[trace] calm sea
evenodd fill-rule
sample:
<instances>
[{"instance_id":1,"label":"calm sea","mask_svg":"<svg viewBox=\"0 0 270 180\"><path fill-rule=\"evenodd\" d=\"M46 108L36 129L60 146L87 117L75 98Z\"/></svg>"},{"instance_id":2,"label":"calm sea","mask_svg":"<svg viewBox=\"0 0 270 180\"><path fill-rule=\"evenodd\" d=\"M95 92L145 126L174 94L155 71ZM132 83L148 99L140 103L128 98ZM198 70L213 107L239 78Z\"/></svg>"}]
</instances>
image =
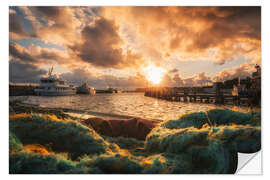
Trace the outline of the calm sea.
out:
<instances>
[{"instance_id":1,"label":"calm sea","mask_svg":"<svg viewBox=\"0 0 270 180\"><path fill-rule=\"evenodd\" d=\"M233 107L228 105L224 106L218 106L213 104L195 103L173 102L157 99L149 97L145 97L143 93L122 93L120 94L97 94L93 96L85 95L62 96L54 97L37 96L17 97L10 97L10 99L14 99L18 98L23 99L23 102L26 103L37 105L44 107L57 108L66 108L86 111L97 112L100 114L105 113L108 117L108 114L112 114L133 116L145 118L157 119L166 120L171 119L175 119L184 113L202 111L206 111L213 108L223 108L232 109ZM247 112L249 108L243 107L237 109L242 112Z\"/></svg>"}]
</instances>

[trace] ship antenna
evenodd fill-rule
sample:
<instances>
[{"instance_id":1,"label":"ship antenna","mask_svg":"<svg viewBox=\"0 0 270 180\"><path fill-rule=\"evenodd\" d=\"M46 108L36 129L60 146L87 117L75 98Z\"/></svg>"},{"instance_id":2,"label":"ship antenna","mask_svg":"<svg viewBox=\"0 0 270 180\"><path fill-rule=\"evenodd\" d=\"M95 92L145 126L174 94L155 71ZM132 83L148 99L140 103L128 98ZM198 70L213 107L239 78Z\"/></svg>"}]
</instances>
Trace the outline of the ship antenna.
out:
<instances>
[{"instance_id":1,"label":"ship antenna","mask_svg":"<svg viewBox=\"0 0 270 180\"><path fill-rule=\"evenodd\" d=\"M51 76L52 75L53 67L53 65L51 69L49 69L48 75Z\"/></svg>"}]
</instances>

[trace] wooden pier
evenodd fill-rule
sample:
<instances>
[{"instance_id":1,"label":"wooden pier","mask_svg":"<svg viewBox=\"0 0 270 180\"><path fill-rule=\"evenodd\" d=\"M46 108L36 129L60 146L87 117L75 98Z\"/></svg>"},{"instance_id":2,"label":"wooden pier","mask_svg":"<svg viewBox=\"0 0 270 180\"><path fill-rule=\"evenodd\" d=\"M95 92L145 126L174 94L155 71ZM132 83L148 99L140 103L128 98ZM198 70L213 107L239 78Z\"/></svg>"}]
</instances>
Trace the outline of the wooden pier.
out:
<instances>
[{"instance_id":1,"label":"wooden pier","mask_svg":"<svg viewBox=\"0 0 270 180\"><path fill-rule=\"evenodd\" d=\"M244 95L238 96L234 96L231 94L227 93L223 93L221 88L217 87L215 92L211 93L201 92L197 92L192 88L185 88L184 90L180 90L180 91L176 88L154 87L150 87L152 88L146 88L145 92L145 96L161 99L170 101L183 102L204 103L226 104L235 105L247 105L249 106L253 104L254 100L255 97L251 95L251 93Z\"/></svg>"}]
</instances>

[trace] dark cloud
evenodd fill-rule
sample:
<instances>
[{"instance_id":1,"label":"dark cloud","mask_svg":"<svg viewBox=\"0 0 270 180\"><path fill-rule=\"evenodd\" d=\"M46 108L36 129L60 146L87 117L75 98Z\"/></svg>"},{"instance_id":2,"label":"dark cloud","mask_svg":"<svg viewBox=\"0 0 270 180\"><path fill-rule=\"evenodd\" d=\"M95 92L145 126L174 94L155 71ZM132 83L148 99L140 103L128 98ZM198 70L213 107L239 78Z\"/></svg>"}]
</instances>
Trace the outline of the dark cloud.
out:
<instances>
[{"instance_id":1,"label":"dark cloud","mask_svg":"<svg viewBox=\"0 0 270 180\"><path fill-rule=\"evenodd\" d=\"M18 61L12 60L9 65L9 78L10 82L25 83L38 83L40 80L41 76L45 75L47 72L44 70L38 68L38 67L31 64L24 64Z\"/></svg>"},{"instance_id":2,"label":"dark cloud","mask_svg":"<svg viewBox=\"0 0 270 180\"><path fill-rule=\"evenodd\" d=\"M122 53L122 49L119 48L119 46L123 42L118 34L118 28L113 21L109 21L102 18L95 21L94 25L90 26L86 26L81 32L83 41L82 44L76 47L72 47L78 52L78 56L83 60L91 63L98 66L116 66L119 62L123 61Z\"/></svg>"},{"instance_id":3,"label":"dark cloud","mask_svg":"<svg viewBox=\"0 0 270 180\"><path fill-rule=\"evenodd\" d=\"M28 35L24 28L23 21L23 19L15 13L13 12L14 13L9 13L9 31L10 33L14 33L16 35L20 37L28 37Z\"/></svg>"},{"instance_id":4,"label":"dark cloud","mask_svg":"<svg viewBox=\"0 0 270 180\"><path fill-rule=\"evenodd\" d=\"M225 42L227 39L234 40L232 39L247 38L260 40L261 25L260 20L261 20L260 11L260 7L217 7L215 12L209 12L206 16L202 17L207 22L211 23L210 27L203 30L195 34L193 42L187 49L189 50L193 50L197 48L203 50L207 48L214 47ZM219 14L225 14L222 16Z\"/></svg>"},{"instance_id":5,"label":"dark cloud","mask_svg":"<svg viewBox=\"0 0 270 180\"><path fill-rule=\"evenodd\" d=\"M100 18L95 20L93 24L88 26L84 27L81 33L82 38L81 42L70 46L70 48L80 59L93 65L99 67L105 67L122 68L125 66L132 66L137 64L137 61L141 61L141 56L132 52L132 51L128 50L125 54L120 46L124 43L119 35L119 29L113 21L108 20L104 18Z\"/></svg>"},{"instance_id":6,"label":"dark cloud","mask_svg":"<svg viewBox=\"0 0 270 180\"><path fill-rule=\"evenodd\" d=\"M227 61L231 61L239 56L243 54L239 50L238 44L245 44L250 47L247 49L252 49L251 53L260 53L261 27L261 11L260 7L215 7L212 11L204 12L206 11L201 11L195 8L194 11L200 11L195 15L194 20L204 24L204 28L201 28L201 30L196 32L189 32L185 34L191 37L191 43L185 47L185 51L188 52L193 53L206 51L211 48L219 48L215 55L214 62L218 64L223 64ZM178 43L179 47L183 44ZM174 41L172 39L171 43ZM244 53L245 55L249 53Z\"/></svg>"},{"instance_id":7,"label":"dark cloud","mask_svg":"<svg viewBox=\"0 0 270 180\"><path fill-rule=\"evenodd\" d=\"M41 6L39 7L32 7L33 10L41 14L42 15L46 16L46 17L51 19L55 19L59 18L59 17L61 14L61 9L65 8L63 7L59 7L53 6L47 7L49 6Z\"/></svg>"},{"instance_id":8,"label":"dark cloud","mask_svg":"<svg viewBox=\"0 0 270 180\"><path fill-rule=\"evenodd\" d=\"M238 31L234 32L234 33L247 37L253 38L259 40L261 39L261 7L250 7L246 6L248 7L218 7L217 9L220 11L230 12L230 15L227 16L225 22L224 20L224 24L233 25L236 27L230 27L235 29L240 28ZM232 28L231 31L233 30Z\"/></svg>"},{"instance_id":9,"label":"dark cloud","mask_svg":"<svg viewBox=\"0 0 270 180\"><path fill-rule=\"evenodd\" d=\"M15 9L11 8L9 8L9 32L10 38L14 39L31 38L29 37L36 38L38 37L37 26L38 26L36 22L33 19L33 17L28 16L27 12L25 12L25 7L19 7L21 8L16 7Z\"/></svg>"}]
</instances>

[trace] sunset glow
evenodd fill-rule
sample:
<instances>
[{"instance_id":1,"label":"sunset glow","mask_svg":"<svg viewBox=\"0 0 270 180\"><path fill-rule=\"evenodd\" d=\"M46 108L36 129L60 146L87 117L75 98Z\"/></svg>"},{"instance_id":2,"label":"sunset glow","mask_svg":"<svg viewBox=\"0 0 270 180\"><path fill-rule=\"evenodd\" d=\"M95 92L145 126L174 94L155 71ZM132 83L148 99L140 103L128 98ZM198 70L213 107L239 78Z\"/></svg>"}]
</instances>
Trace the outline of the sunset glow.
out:
<instances>
[{"instance_id":1,"label":"sunset glow","mask_svg":"<svg viewBox=\"0 0 270 180\"><path fill-rule=\"evenodd\" d=\"M145 68L146 74L146 76L147 80L154 84L159 84L161 81L163 77L166 72L166 70L161 67L157 67L155 66L151 65Z\"/></svg>"},{"instance_id":2,"label":"sunset glow","mask_svg":"<svg viewBox=\"0 0 270 180\"><path fill-rule=\"evenodd\" d=\"M58 7L54 6L32 7L15 7L9 7L9 37L10 81L18 83L38 83L40 78L46 75L49 68L54 67L54 71L63 79L77 86L81 85L81 81L86 81L95 88L104 89L108 86L123 89L130 89L142 88L149 82L167 87L180 87L205 86L216 81L223 81L239 77L244 78L251 74L256 63L261 65L260 7L241 7L227 8L213 7L209 8L203 7L99 7Z\"/></svg>"}]
</instances>

